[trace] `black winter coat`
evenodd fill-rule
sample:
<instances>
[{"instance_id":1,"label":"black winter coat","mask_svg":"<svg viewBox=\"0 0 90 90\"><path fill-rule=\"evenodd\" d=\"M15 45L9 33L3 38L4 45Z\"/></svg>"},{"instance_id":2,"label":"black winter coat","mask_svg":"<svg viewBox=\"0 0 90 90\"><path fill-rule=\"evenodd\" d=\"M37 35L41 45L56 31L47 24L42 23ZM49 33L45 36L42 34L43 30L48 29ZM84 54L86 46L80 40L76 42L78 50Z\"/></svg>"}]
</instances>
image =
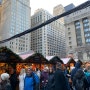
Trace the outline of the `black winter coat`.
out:
<instances>
[{"instance_id":1,"label":"black winter coat","mask_svg":"<svg viewBox=\"0 0 90 90\"><path fill-rule=\"evenodd\" d=\"M54 73L50 73L48 78L47 89L48 90L54 90L54 84L55 86L54 79Z\"/></svg>"},{"instance_id":2,"label":"black winter coat","mask_svg":"<svg viewBox=\"0 0 90 90\"><path fill-rule=\"evenodd\" d=\"M57 69L54 75L55 81L55 86L54 90L69 90L67 86L67 82L64 74L62 70L58 69Z\"/></svg>"},{"instance_id":3,"label":"black winter coat","mask_svg":"<svg viewBox=\"0 0 90 90\"><path fill-rule=\"evenodd\" d=\"M16 90L17 82L18 84L17 80L17 76L15 72L14 74L11 74L10 78L10 82L12 90Z\"/></svg>"}]
</instances>

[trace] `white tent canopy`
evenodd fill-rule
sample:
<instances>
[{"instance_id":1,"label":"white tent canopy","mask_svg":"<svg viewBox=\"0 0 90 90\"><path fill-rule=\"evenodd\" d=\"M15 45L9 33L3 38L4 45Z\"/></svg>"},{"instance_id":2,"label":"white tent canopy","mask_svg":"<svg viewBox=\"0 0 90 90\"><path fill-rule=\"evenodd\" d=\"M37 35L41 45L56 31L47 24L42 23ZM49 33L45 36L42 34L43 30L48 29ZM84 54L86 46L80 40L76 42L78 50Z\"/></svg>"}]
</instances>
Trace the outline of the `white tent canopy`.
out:
<instances>
[{"instance_id":1,"label":"white tent canopy","mask_svg":"<svg viewBox=\"0 0 90 90\"><path fill-rule=\"evenodd\" d=\"M19 53L17 54L23 59L25 59L30 56L34 54L34 51L27 51L29 52Z\"/></svg>"},{"instance_id":2,"label":"white tent canopy","mask_svg":"<svg viewBox=\"0 0 90 90\"><path fill-rule=\"evenodd\" d=\"M49 61L56 56L46 56L46 59Z\"/></svg>"}]
</instances>

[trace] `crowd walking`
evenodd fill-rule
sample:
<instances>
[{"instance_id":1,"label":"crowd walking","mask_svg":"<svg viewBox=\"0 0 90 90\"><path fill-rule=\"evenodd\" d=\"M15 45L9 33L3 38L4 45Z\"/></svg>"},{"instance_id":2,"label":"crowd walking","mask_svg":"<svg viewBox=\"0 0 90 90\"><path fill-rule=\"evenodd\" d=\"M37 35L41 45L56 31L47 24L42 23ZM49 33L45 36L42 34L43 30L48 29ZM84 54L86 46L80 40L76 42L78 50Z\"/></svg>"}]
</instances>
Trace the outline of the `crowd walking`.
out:
<instances>
[{"instance_id":1,"label":"crowd walking","mask_svg":"<svg viewBox=\"0 0 90 90\"><path fill-rule=\"evenodd\" d=\"M22 68L19 74L20 75L17 75L15 69L12 67L14 66L10 67L9 67L8 71L5 71L7 72L1 74L0 77L0 90L86 90L90 90L90 63L88 62L86 63L84 67L83 66L79 61L77 63L76 61L75 67L73 69L69 70L69 68L66 68L68 67L59 62L56 63L55 67L51 66L49 68L46 64L42 70L39 70L39 68L35 68L37 69L34 71L31 66L30 66L26 68ZM17 84L19 88L17 89Z\"/></svg>"}]
</instances>

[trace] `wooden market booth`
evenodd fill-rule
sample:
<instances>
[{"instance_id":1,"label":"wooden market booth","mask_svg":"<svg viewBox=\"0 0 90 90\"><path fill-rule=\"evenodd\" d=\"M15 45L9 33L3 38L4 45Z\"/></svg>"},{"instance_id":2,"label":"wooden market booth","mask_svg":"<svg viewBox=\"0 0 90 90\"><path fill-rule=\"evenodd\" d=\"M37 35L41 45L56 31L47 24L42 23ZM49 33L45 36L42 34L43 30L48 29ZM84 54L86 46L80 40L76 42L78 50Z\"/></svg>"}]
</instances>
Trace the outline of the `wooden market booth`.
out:
<instances>
[{"instance_id":1,"label":"wooden market booth","mask_svg":"<svg viewBox=\"0 0 90 90\"><path fill-rule=\"evenodd\" d=\"M49 67L53 67L55 71L56 67L56 63L59 62L63 64L63 61L57 56L46 56L46 60L47 59L49 63Z\"/></svg>"},{"instance_id":2,"label":"wooden market booth","mask_svg":"<svg viewBox=\"0 0 90 90\"><path fill-rule=\"evenodd\" d=\"M33 69L34 70L37 68L41 69L40 70L44 68L44 65L48 65L48 61L42 54L38 53L34 53L32 54L28 54L24 55L26 54L21 55L21 57L26 56L24 57L28 56L28 57L22 60L22 63L18 63L18 65L22 65L21 64L26 68L29 66L31 66ZM17 65L17 67L18 67L18 66Z\"/></svg>"},{"instance_id":3,"label":"wooden market booth","mask_svg":"<svg viewBox=\"0 0 90 90\"><path fill-rule=\"evenodd\" d=\"M21 68L25 68L29 66L33 66L32 67L35 71L35 68L43 69L44 65L48 65L48 61L42 54L38 53L28 54L29 55L25 54L27 55L24 54L24 56L28 56L29 57L22 59L24 58L20 57L21 56L11 51L9 48L5 47L0 47L0 72L2 73L6 71L4 70L8 70L9 66L13 66L14 69L15 67L17 74L20 72Z\"/></svg>"},{"instance_id":4,"label":"wooden market booth","mask_svg":"<svg viewBox=\"0 0 90 90\"><path fill-rule=\"evenodd\" d=\"M59 62L63 64L63 61L57 56L46 56L46 58L49 62L49 64L57 64L55 63Z\"/></svg>"},{"instance_id":5,"label":"wooden market booth","mask_svg":"<svg viewBox=\"0 0 90 90\"><path fill-rule=\"evenodd\" d=\"M74 67L76 62L73 58L61 58L61 59L66 66L70 67Z\"/></svg>"},{"instance_id":6,"label":"wooden market booth","mask_svg":"<svg viewBox=\"0 0 90 90\"><path fill-rule=\"evenodd\" d=\"M0 74L6 71L8 71L9 66L13 65L11 66L14 66L12 67L16 69L16 65L17 63L22 61L22 60L16 53L12 52L9 48L5 47L0 47Z\"/></svg>"}]
</instances>

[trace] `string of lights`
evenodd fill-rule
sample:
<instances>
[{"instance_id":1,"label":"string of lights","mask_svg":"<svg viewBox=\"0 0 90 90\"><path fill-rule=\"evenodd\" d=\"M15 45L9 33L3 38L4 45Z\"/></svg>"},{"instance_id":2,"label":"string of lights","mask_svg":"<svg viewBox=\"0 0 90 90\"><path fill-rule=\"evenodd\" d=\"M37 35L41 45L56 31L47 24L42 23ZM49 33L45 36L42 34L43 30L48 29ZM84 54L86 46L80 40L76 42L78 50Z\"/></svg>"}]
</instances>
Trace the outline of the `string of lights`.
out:
<instances>
[{"instance_id":1,"label":"string of lights","mask_svg":"<svg viewBox=\"0 0 90 90\"><path fill-rule=\"evenodd\" d=\"M15 35L7 39L0 41L0 45L2 43L4 43L11 40L19 37L29 33L38 29L56 20L60 18L68 15L72 13L85 8L90 6L90 0L89 0L84 3L78 6L73 9L63 13L64 14L61 14L52 18L37 26L33 28L29 29L25 31Z\"/></svg>"}]
</instances>

